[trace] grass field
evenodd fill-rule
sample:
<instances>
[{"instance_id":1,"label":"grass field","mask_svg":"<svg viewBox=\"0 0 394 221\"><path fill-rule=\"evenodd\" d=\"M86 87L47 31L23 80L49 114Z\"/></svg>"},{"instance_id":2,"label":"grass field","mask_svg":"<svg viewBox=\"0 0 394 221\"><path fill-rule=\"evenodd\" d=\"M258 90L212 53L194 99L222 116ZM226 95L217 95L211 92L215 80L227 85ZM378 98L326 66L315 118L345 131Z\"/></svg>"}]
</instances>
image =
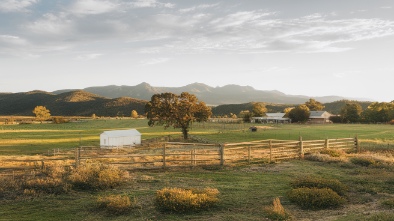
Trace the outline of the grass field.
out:
<instances>
[{"instance_id":1,"label":"grass field","mask_svg":"<svg viewBox=\"0 0 394 221\"><path fill-rule=\"evenodd\" d=\"M133 128L138 129L142 134L142 139L148 139L156 137L172 135L173 136L181 136L180 130L171 128L165 130L162 126L148 127L147 120L141 119L136 120L132 119L112 120L89 120L77 123L55 124L34 124L12 125L0 125L0 155L21 155L42 154L55 149L66 150L74 148L80 145L87 146L99 146L99 134L106 130ZM295 124L273 125L258 125L258 132L251 132L247 129L253 124L224 124L207 123L203 124L194 124L189 133L209 141L223 143L240 142L267 139L298 140L300 135L305 140L344 138L353 137L357 135L362 142L367 147L374 147L369 144L375 143L384 146L394 144L394 126L390 125L340 124L316 125L301 125Z\"/></svg>"},{"instance_id":2,"label":"grass field","mask_svg":"<svg viewBox=\"0 0 394 221\"><path fill-rule=\"evenodd\" d=\"M304 140L353 137L357 134L365 150L359 155L352 154L329 160L316 161L304 160L294 160L271 164L262 163L245 165L218 167L214 166L135 171L129 172L128 182L118 188L102 191L75 191L65 194L55 195L45 194L37 196L19 196L12 200L0 198L0 220L170 220L266 220L263 208L271 203L275 197L279 197L285 209L291 213L294 220L332 220L345 221L349 220L382 221L394 220L393 207L385 205L394 202L394 125L339 125L335 124L325 125L259 125L257 132L251 132L247 129L252 125L195 124L190 131L191 135L217 142L238 142L267 139L297 140L301 135ZM69 150L78 146L99 145L99 133L105 130L135 128L141 132L143 139L172 135L181 136L180 130L170 128L165 130L161 127L148 128L146 120L117 119L119 120L94 120L77 123L51 124L0 125L0 160L10 157L23 159L24 155L32 155L43 154L54 149ZM291 189L290 182L297 178L307 176L330 179L337 179L349 187L344 206L337 209L317 210L303 210L287 199L287 192ZM161 212L155 208L154 199L156 191L166 187L197 188L216 187L220 192L218 205L208 210L195 213L175 214ZM97 197L110 194L128 195L136 199L137 207L127 214L117 216L108 214L104 211L97 208ZM384 160L370 166L357 165L348 160L355 157L364 157Z\"/></svg>"}]
</instances>

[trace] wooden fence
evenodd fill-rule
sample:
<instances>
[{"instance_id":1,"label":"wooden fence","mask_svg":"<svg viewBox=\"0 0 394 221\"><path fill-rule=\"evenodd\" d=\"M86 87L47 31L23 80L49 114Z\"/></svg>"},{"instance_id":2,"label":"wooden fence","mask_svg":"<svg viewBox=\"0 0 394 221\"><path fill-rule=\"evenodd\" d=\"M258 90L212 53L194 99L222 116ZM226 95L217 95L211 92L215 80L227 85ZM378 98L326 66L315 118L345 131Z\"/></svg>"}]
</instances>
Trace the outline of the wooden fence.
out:
<instances>
[{"instance_id":1,"label":"wooden fence","mask_svg":"<svg viewBox=\"0 0 394 221\"><path fill-rule=\"evenodd\" d=\"M271 162L288 159L303 158L305 154L316 152L326 149L343 149L359 151L359 143L357 138L328 139L303 141L301 137L299 141L279 140L264 140L249 142L221 144L188 143L174 142L167 142L161 145L154 147L140 147L108 150L96 149L87 150L79 148L76 160L77 165L82 161L94 160L99 162L113 164L126 169L167 168L166 167L186 166L209 165L233 165L242 162L252 163L253 162Z\"/></svg>"},{"instance_id":2,"label":"wooden fence","mask_svg":"<svg viewBox=\"0 0 394 221\"><path fill-rule=\"evenodd\" d=\"M326 149L345 149L359 151L359 142L357 138L332 139L303 141L301 137L298 141L284 140L262 140L250 142L219 144L193 143L170 142L158 143L147 146L139 146L131 148L105 149L97 147L81 147L77 148L73 151L64 152L54 151L52 157L46 156L41 158L27 159L23 159L23 170L28 172L27 168L36 169L41 169L56 162L63 161L63 165L74 166L78 167L81 163L88 162L95 162L115 165L122 169L148 169L187 166L218 165L234 165L238 163L271 162L289 159L303 158L305 154L316 152ZM0 163L0 171L5 172L7 168L2 167ZM18 167L14 167L11 171L15 171Z\"/></svg>"}]
</instances>

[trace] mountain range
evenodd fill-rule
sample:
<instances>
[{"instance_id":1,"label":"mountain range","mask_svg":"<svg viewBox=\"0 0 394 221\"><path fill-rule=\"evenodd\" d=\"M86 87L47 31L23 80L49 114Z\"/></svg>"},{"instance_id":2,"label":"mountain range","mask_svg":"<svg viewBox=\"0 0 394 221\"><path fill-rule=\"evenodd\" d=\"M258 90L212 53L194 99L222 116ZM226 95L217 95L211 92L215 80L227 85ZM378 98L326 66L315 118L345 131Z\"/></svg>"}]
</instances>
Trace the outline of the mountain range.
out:
<instances>
[{"instance_id":1,"label":"mountain range","mask_svg":"<svg viewBox=\"0 0 394 221\"><path fill-rule=\"evenodd\" d=\"M276 90L257 90L250 86L228 85L221 87L212 87L202 83L195 83L180 87L155 87L145 82L134 86L128 86L124 85L120 86L113 85L105 86L88 87L81 90L109 98L128 97L144 100L150 100L152 94L168 92L176 94L179 94L183 92L188 92L195 95L200 100L205 102L206 104L214 106L224 104L238 104L250 102L262 102L288 104L300 104L305 102L311 98L323 103L346 99L352 99L338 96L329 96L315 97L300 95L288 95ZM54 94L60 94L66 92L75 91L72 89L68 89L64 90L60 90L52 92Z\"/></svg>"},{"instance_id":2,"label":"mountain range","mask_svg":"<svg viewBox=\"0 0 394 221\"><path fill-rule=\"evenodd\" d=\"M33 115L32 110L37 106L44 106L48 108L53 116L88 116L95 114L98 116L130 116L131 110L136 110L138 113L143 114L145 105L150 99L153 94L168 92L179 94L183 92L188 92L197 96L200 101L204 101L207 105L218 106L213 108L213 113L219 115L234 113L239 113L240 110L246 110L251 108L251 102L264 102L271 105L266 107L271 111L276 112L280 112L285 107L303 103L310 98L312 98L322 103L326 103L348 99L340 96L312 97L297 95L287 95L278 91L269 91L257 90L250 86L228 85L221 87L213 87L200 83L191 84L181 87L154 87L146 83L142 83L135 86L115 86L115 85L95 87L90 87L82 89L67 89L50 92L37 90L28 92L14 93L0 93L0 115Z\"/></svg>"}]
</instances>

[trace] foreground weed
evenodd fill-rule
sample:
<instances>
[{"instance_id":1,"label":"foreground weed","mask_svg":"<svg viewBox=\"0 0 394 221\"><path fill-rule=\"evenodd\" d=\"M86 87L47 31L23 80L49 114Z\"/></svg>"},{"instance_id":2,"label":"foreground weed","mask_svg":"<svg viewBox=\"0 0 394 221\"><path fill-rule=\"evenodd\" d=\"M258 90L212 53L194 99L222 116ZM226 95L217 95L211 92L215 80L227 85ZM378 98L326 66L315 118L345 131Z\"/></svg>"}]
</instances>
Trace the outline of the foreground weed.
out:
<instances>
[{"instance_id":1,"label":"foreground weed","mask_svg":"<svg viewBox=\"0 0 394 221\"><path fill-rule=\"evenodd\" d=\"M97 199L98 207L99 209L103 209L107 211L109 214L118 215L129 213L131 210L137 207L137 199L135 198L134 197L132 201L129 196L123 195L108 195L110 196L100 197Z\"/></svg>"},{"instance_id":2,"label":"foreground weed","mask_svg":"<svg viewBox=\"0 0 394 221\"><path fill-rule=\"evenodd\" d=\"M197 189L168 188L165 188L156 192L156 205L159 210L166 212L174 212L179 213L196 211L203 210L210 208L216 205L219 201L218 197L219 191L213 188Z\"/></svg>"},{"instance_id":3,"label":"foreground weed","mask_svg":"<svg viewBox=\"0 0 394 221\"><path fill-rule=\"evenodd\" d=\"M271 206L265 207L263 209L266 215L266 217L272 220L277 221L281 221L290 220L291 218L290 214L286 211L285 210L281 203L279 198L278 197L273 200L273 204Z\"/></svg>"}]
</instances>

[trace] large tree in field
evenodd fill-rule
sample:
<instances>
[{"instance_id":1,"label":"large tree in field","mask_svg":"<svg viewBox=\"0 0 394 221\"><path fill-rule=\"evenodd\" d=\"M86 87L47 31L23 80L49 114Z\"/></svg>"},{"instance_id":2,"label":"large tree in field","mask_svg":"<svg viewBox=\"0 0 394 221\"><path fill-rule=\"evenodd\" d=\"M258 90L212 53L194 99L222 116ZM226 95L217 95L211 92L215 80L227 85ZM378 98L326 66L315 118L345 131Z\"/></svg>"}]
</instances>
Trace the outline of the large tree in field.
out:
<instances>
[{"instance_id":1,"label":"large tree in field","mask_svg":"<svg viewBox=\"0 0 394 221\"><path fill-rule=\"evenodd\" d=\"M360 104L358 103L347 103L341 110L341 114L342 122L347 123L349 123L360 122L360 117L362 112L362 108Z\"/></svg>"},{"instance_id":2,"label":"large tree in field","mask_svg":"<svg viewBox=\"0 0 394 221\"><path fill-rule=\"evenodd\" d=\"M314 99L310 98L309 101L305 102L305 104L309 109L311 111L320 111L324 109L326 107L321 103L319 102Z\"/></svg>"},{"instance_id":3,"label":"large tree in field","mask_svg":"<svg viewBox=\"0 0 394 221\"><path fill-rule=\"evenodd\" d=\"M266 115L267 110L266 106L262 103L255 103L253 104L252 115L255 117L262 117Z\"/></svg>"},{"instance_id":4,"label":"large tree in field","mask_svg":"<svg viewBox=\"0 0 394 221\"><path fill-rule=\"evenodd\" d=\"M34 110L33 109L33 113L36 115L36 119L42 122L44 120L45 120L49 119L51 115L49 110L44 106L36 106Z\"/></svg>"},{"instance_id":5,"label":"large tree in field","mask_svg":"<svg viewBox=\"0 0 394 221\"><path fill-rule=\"evenodd\" d=\"M181 95L176 95L171 93L167 93L155 94L151 97L151 101L148 102L145 107L145 111L149 120L148 125L151 126L158 125L162 125L166 128L171 126L175 128L180 128L182 132L184 139L188 139L188 132L192 122L196 121L199 122L206 121L212 115L211 108L207 107L205 103L198 100L195 95L190 94L184 91Z\"/></svg>"},{"instance_id":6,"label":"large tree in field","mask_svg":"<svg viewBox=\"0 0 394 221\"><path fill-rule=\"evenodd\" d=\"M304 122L308 120L310 115L310 111L308 107L306 105L302 104L294 108L289 111L288 116L292 121L293 122Z\"/></svg>"}]
</instances>

